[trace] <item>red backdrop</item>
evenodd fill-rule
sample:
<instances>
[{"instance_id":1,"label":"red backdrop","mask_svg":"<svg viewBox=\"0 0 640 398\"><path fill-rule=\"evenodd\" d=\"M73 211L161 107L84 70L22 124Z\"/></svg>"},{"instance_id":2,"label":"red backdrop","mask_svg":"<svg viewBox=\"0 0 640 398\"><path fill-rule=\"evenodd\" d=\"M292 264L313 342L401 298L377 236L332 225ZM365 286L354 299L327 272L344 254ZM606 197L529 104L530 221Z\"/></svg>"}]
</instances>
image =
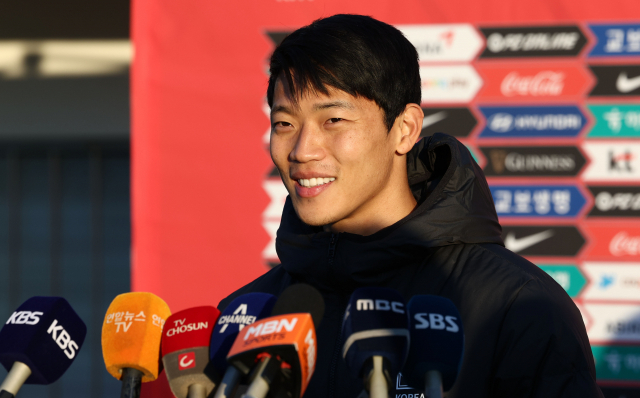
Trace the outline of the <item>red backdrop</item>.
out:
<instances>
[{"instance_id":1,"label":"red backdrop","mask_svg":"<svg viewBox=\"0 0 640 398\"><path fill-rule=\"evenodd\" d=\"M273 45L265 31L290 31L317 18L338 13L367 14L392 24L414 24L467 22L486 25L543 24L637 20L640 16L637 0L430 0L379 0L375 1L313 0L226 1L196 0L133 0L132 30L135 52L132 75L132 197L133 216L132 290L153 292L166 300L173 312L197 305L217 305L220 299L266 271L263 251L271 239L263 226L263 213L270 200L263 187L264 176L273 168L262 139L269 124L263 108L267 78L264 67Z\"/></svg>"}]
</instances>

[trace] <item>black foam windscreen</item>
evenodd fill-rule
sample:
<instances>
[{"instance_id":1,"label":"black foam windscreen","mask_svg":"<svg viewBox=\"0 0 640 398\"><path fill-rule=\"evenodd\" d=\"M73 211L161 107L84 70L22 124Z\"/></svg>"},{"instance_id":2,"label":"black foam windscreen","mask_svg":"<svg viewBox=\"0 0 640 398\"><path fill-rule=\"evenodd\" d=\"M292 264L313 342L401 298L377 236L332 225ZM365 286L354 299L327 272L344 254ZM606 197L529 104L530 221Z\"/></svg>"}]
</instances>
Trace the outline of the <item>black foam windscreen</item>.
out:
<instances>
[{"instance_id":1,"label":"black foam windscreen","mask_svg":"<svg viewBox=\"0 0 640 398\"><path fill-rule=\"evenodd\" d=\"M30 367L31 373L25 384L49 384L54 382L63 375L75 358L84 341L87 329L84 323L64 298L58 297L32 297L23 303L10 317L0 332L0 362L9 371L15 362L19 361Z\"/></svg>"},{"instance_id":2,"label":"black foam windscreen","mask_svg":"<svg viewBox=\"0 0 640 398\"><path fill-rule=\"evenodd\" d=\"M431 295L417 295L410 300L407 306L410 318L411 338L411 349L402 373L411 387L422 389L425 385L425 376L428 371L435 370L441 372L444 391L449 391L456 379L462 362L464 347L464 334L460 314L451 300L443 297Z\"/></svg>"},{"instance_id":3,"label":"black foam windscreen","mask_svg":"<svg viewBox=\"0 0 640 398\"><path fill-rule=\"evenodd\" d=\"M360 377L365 363L374 356L381 356L388 360L393 378L402 367L406 358L409 345L409 339L408 320L403 297L397 291L387 288L366 287L355 290L350 299L342 326L342 334L345 340L343 348L343 356L354 377Z\"/></svg>"},{"instance_id":4,"label":"black foam windscreen","mask_svg":"<svg viewBox=\"0 0 640 398\"><path fill-rule=\"evenodd\" d=\"M324 315L325 306L323 297L317 289L307 284L300 283L287 287L281 294L274 306L272 312L272 316L295 313L307 313L311 314L315 327L318 327Z\"/></svg>"}]
</instances>

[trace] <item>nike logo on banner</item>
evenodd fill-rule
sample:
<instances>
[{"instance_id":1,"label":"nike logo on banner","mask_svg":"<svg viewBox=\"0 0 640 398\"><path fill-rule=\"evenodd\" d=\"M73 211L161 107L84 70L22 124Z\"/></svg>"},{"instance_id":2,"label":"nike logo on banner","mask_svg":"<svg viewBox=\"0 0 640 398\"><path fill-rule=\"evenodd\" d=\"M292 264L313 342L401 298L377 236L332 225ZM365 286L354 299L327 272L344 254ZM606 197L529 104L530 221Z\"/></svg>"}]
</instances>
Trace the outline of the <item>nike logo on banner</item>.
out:
<instances>
[{"instance_id":1,"label":"nike logo on banner","mask_svg":"<svg viewBox=\"0 0 640 398\"><path fill-rule=\"evenodd\" d=\"M633 78L628 78L626 72L621 72L617 79L616 84L616 88L622 93L627 93L640 88L640 75Z\"/></svg>"},{"instance_id":2,"label":"nike logo on banner","mask_svg":"<svg viewBox=\"0 0 640 398\"><path fill-rule=\"evenodd\" d=\"M447 113L443 111L441 111L434 114L430 115L424 117L422 125L422 129L423 129L432 125L440 121L445 119L447 117Z\"/></svg>"},{"instance_id":3,"label":"nike logo on banner","mask_svg":"<svg viewBox=\"0 0 640 398\"><path fill-rule=\"evenodd\" d=\"M514 232L509 232L504 241L505 247L515 253L523 250L541 242L549 238L554 235L554 230L547 230L526 237L520 238L516 238Z\"/></svg>"}]
</instances>

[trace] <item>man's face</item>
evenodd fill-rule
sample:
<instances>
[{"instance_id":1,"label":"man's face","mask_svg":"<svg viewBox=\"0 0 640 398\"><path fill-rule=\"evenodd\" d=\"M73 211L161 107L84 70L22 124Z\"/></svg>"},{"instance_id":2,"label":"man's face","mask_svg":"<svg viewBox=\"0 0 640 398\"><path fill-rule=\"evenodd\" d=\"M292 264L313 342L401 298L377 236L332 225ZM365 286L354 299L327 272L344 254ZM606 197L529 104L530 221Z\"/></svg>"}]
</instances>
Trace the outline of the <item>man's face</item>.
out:
<instances>
[{"instance_id":1,"label":"man's face","mask_svg":"<svg viewBox=\"0 0 640 398\"><path fill-rule=\"evenodd\" d=\"M347 231L388 209L394 204L389 202L390 176L394 162L396 146L384 123L384 113L374 101L360 97L354 97L345 92L330 87L329 96L308 90L294 105L286 83L279 78L275 86L271 118L272 125L270 152L273 160L291 197L295 210L302 221L310 225L318 226L327 225L334 231Z\"/></svg>"}]
</instances>

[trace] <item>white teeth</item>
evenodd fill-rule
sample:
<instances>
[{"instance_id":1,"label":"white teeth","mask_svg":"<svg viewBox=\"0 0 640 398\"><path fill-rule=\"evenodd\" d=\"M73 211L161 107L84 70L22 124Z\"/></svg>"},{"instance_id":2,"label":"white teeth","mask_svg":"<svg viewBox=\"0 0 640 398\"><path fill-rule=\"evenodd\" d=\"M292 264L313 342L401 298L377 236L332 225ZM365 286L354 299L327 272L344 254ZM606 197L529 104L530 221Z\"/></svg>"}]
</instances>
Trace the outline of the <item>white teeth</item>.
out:
<instances>
[{"instance_id":1,"label":"white teeth","mask_svg":"<svg viewBox=\"0 0 640 398\"><path fill-rule=\"evenodd\" d=\"M335 180L336 179L332 177L330 178L319 178L303 179L299 179L298 182L301 186L308 187L313 187L321 185L326 184Z\"/></svg>"}]
</instances>

